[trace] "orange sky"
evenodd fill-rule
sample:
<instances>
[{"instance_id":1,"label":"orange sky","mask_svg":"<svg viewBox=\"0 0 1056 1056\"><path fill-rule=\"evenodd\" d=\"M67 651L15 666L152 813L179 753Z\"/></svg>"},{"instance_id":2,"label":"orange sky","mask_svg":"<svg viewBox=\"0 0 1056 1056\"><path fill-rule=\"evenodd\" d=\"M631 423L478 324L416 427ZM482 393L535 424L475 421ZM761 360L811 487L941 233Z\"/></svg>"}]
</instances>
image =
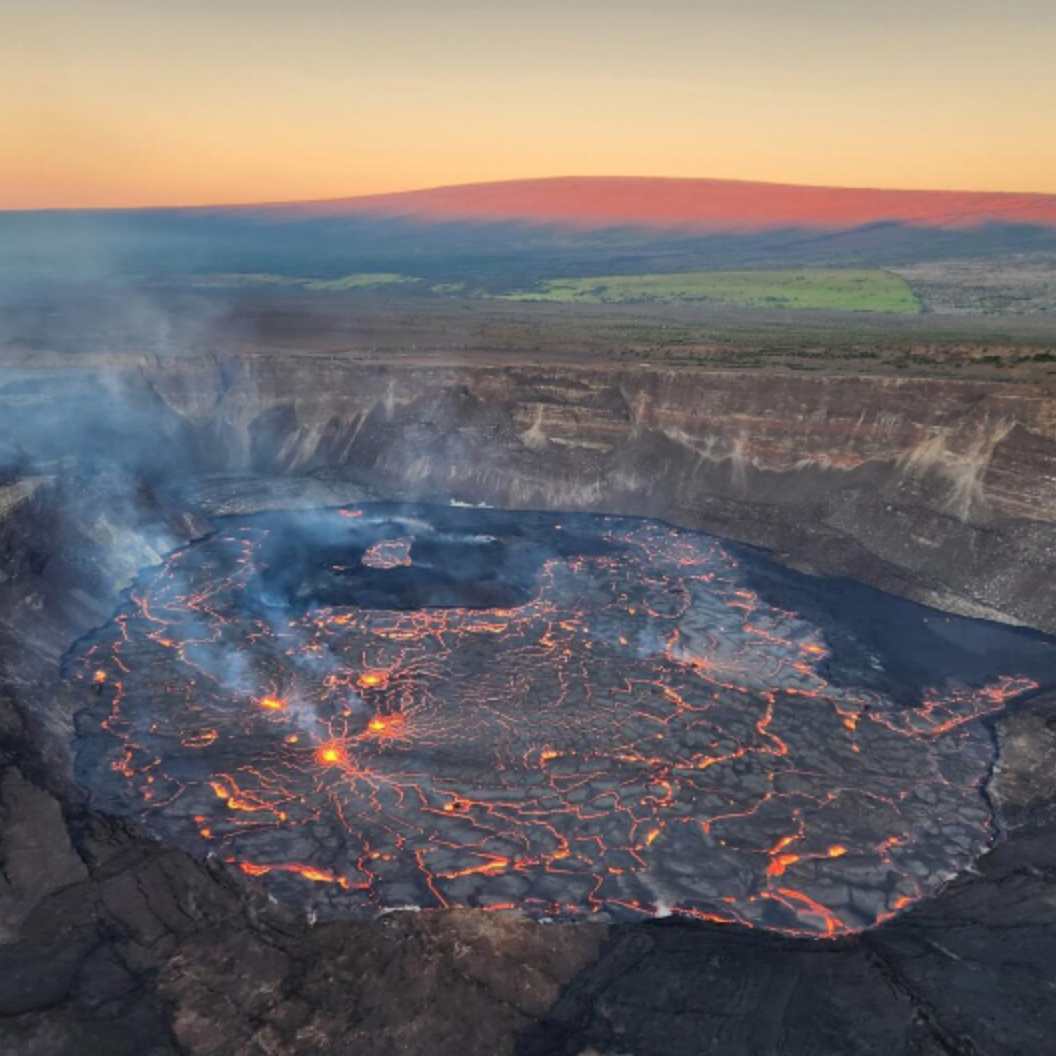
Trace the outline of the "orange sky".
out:
<instances>
[{"instance_id":1,"label":"orange sky","mask_svg":"<svg viewBox=\"0 0 1056 1056\"><path fill-rule=\"evenodd\" d=\"M0 8L0 207L172 204L323 198L463 182L565 174L621 174L719 177L818 184L1056 192L1056 5L1050 0L888 0L883 6L821 0L654 0L650 2L538 0L532 5L461 0L298 0L66 0L11 0Z\"/></svg>"}]
</instances>

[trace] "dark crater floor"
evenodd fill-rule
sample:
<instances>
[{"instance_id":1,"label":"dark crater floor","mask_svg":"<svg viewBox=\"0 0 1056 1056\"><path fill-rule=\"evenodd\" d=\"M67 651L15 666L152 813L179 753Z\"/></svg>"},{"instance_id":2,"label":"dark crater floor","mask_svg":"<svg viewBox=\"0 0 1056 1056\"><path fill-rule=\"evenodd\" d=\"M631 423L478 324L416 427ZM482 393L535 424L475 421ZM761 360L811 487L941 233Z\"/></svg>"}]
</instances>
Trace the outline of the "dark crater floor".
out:
<instances>
[{"instance_id":1,"label":"dark crater floor","mask_svg":"<svg viewBox=\"0 0 1056 1056\"><path fill-rule=\"evenodd\" d=\"M137 818L151 832L198 854L212 853L265 883L278 899L326 916L363 916L392 907L517 909L537 918L615 919L676 915L796 934L834 936L867 928L912 905L971 864L996 836L985 788L996 750L986 719L1015 698L1054 684L1056 653L1046 637L945 615L846 582L810 580L708 536L641 519L365 504L343 509L225 519L217 533L144 572L111 623L77 644L67 661L83 703L77 719L77 777L100 809Z\"/></svg>"}]
</instances>

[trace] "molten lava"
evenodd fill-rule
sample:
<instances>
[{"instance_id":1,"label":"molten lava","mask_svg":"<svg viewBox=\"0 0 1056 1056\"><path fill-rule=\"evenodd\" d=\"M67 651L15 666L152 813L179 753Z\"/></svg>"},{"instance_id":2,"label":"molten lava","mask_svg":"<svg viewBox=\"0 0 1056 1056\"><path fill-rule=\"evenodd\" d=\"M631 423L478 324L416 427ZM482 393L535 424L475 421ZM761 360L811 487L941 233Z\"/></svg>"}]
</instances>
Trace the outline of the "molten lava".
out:
<instances>
[{"instance_id":1,"label":"molten lava","mask_svg":"<svg viewBox=\"0 0 1056 1056\"><path fill-rule=\"evenodd\" d=\"M341 765L347 763L347 756L343 747L336 744L324 744L319 747L316 752L316 758L320 765L325 767Z\"/></svg>"},{"instance_id":2,"label":"molten lava","mask_svg":"<svg viewBox=\"0 0 1056 1056\"><path fill-rule=\"evenodd\" d=\"M442 558L456 528L433 529L424 514L389 526L365 510L314 514L311 539L327 534L327 569L370 566L365 598L389 598L383 579L428 575L438 604L413 608L320 604L277 609L254 594L273 533L297 534L298 515L235 522L212 538L178 552L140 581L127 606L82 648L75 676L85 688L77 766L79 778L107 810L134 814L156 834L218 855L287 900L333 915L371 913L393 905L516 907L536 916L645 915L666 912L825 937L870 926L916 900L975 858L991 837L990 809L979 791L992 760L992 740L978 721L1033 685L1025 678L995 677L985 686L934 686L909 707L848 679L829 680L834 647L817 626L761 598L738 561L717 540L654 523L611 518L546 520L540 515L493 515L487 533L468 521L449 563ZM451 575L482 551L493 579L557 537L562 546L533 570L524 604L458 605ZM504 597L490 581L474 586L473 598Z\"/></svg>"},{"instance_id":3,"label":"molten lava","mask_svg":"<svg viewBox=\"0 0 1056 1056\"><path fill-rule=\"evenodd\" d=\"M369 689L382 688L388 683L389 673L383 670L368 670L359 675L356 680L357 686L364 689Z\"/></svg>"},{"instance_id":4,"label":"molten lava","mask_svg":"<svg viewBox=\"0 0 1056 1056\"><path fill-rule=\"evenodd\" d=\"M368 548L361 559L363 566L384 570L399 567L407 567L412 565L411 552L411 539L400 538L379 541Z\"/></svg>"},{"instance_id":5,"label":"molten lava","mask_svg":"<svg viewBox=\"0 0 1056 1056\"><path fill-rule=\"evenodd\" d=\"M403 735L406 725L406 718L401 714L397 713L389 715L377 715L370 720L367 725L367 730L370 735L379 738L396 738Z\"/></svg>"}]
</instances>

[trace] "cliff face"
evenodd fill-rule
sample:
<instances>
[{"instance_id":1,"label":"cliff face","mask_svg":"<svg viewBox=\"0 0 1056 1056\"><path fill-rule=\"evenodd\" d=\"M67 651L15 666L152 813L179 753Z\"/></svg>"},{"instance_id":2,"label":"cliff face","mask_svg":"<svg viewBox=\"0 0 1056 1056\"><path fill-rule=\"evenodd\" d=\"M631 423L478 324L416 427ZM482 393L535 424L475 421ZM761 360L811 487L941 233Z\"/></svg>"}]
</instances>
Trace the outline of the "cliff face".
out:
<instances>
[{"instance_id":1,"label":"cliff face","mask_svg":"<svg viewBox=\"0 0 1056 1056\"><path fill-rule=\"evenodd\" d=\"M790 564L820 573L846 575L950 611L1056 629L1056 396L1037 386L920 378L596 368L385 365L292 357L240 361L233 369L185 364L182 373L149 372L148 382L217 470L287 475L319 474L356 481L385 496L478 502L511 507L606 511L654 516L765 547Z\"/></svg>"}]
</instances>

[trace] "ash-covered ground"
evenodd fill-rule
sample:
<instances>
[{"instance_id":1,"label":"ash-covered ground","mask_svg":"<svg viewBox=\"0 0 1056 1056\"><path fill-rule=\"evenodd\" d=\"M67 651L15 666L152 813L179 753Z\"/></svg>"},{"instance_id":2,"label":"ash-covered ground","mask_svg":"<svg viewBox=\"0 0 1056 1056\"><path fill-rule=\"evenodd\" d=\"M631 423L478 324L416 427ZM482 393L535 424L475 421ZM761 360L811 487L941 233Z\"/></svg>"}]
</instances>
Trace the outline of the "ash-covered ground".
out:
<instances>
[{"instance_id":1,"label":"ash-covered ground","mask_svg":"<svg viewBox=\"0 0 1056 1056\"><path fill-rule=\"evenodd\" d=\"M212 853L265 882L276 897L322 916L359 916L398 906L518 909L538 918L599 919L678 914L799 934L831 936L870 927L918 900L970 865L996 836L985 787L996 749L985 719L1015 697L1056 682L1056 651L1043 636L943 615L864 588L799 576L710 537L653 521L459 508L364 505L339 509L224 519L220 531L143 574L113 621L70 651L69 673L82 687L76 774L101 810L136 816L150 832L200 854Z\"/></svg>"}]
</instances>

